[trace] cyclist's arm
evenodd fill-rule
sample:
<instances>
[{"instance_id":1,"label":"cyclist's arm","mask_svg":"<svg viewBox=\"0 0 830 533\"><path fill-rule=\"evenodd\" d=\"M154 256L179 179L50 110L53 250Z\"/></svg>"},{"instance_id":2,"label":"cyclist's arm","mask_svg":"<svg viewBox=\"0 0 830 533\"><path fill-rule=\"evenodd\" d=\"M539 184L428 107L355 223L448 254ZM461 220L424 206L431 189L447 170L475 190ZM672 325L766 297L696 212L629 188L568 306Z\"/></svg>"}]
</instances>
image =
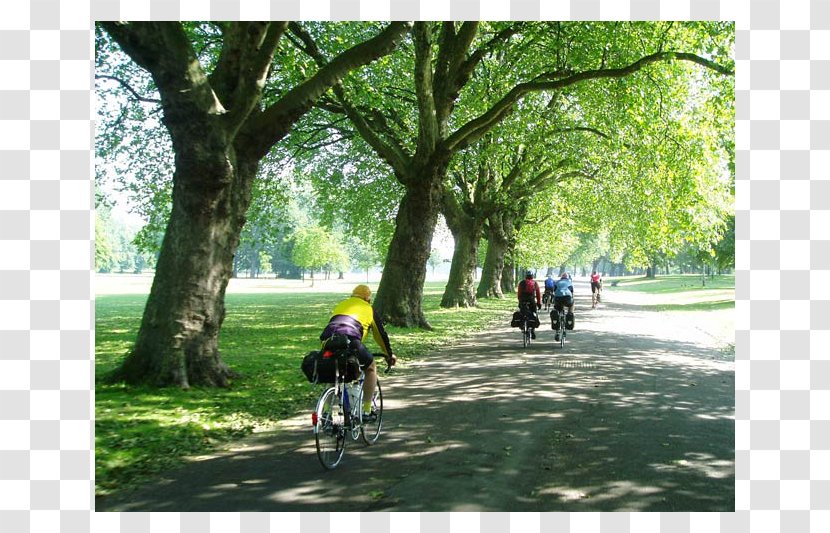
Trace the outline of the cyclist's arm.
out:
<instances>
[{"instance_id":1,"label":"cyclist's arm","mask_svg":"<svg viewBox=\"0 0 830 533\"><path fill-rule=\"evenodd\" d=\"M384 353L387 359L393 354L388 335L383 326L383 322L373 308L373 318L372 333L375 340Z\"/></svg>"},{"instance_id":2,"label":"cyclist's arm","mask_svg":"<svg viewBox=\"0 0 830 533\"><path fill-rule=\"evenodd\" d=\"M536 283L535 291L536 297L537 306L541 306L541 295L539 285L540 284Z\"/></svg>"}]
</instances>

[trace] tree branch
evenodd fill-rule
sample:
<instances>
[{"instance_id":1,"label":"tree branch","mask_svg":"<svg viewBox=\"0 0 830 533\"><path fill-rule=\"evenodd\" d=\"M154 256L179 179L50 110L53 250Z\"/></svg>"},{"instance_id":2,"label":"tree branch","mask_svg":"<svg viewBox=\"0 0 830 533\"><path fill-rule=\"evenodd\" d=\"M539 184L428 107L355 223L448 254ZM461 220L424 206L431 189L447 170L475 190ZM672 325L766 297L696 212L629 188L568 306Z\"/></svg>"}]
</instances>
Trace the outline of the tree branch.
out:
<instances>
[{"instance_id":1,"label":"tree branch","mask_svg":"<svg viewBox=\"0 0 830 533\"><path fill-rule=\"evenodd\" d=\"M241 37L243 41L238 67L237 83L229 100L230 104L230 109L223 119L227 131L232 138L260 100L269 72L274 53L287 26L287 22L264 23L247 23L242 26L243 33Z\"/></svg>"},{"instance_id":2,"label":"tree branch","mask_svg":"<svg viewBox=\"0 0 830 533\"><path fill-rule=\"evenodd\" d=\"M350 103L341 85L337 85L333 88L346 114L362 137L378 154L384 160L392 167L399 179L407 181L407 163L411 156L407 154L403 147L393 139L386 138L373 126L371 122Z\"/></svg>"},{"instance_id":3,"label":"tree branch","mask_svg":"<svg viewBox=\"0 0 830 533\"><path fill-rule=\"evenodd\" d=\"M527 94L533 92L561 89L584 81L611 78L619 78L631 75L651 64L662 61L680 60L692 62L713 70L723 75L733 75L735 71L694 54L677 52L659 52L644 57L622 68L587 70L559 79L547 81L537 81L521 83L514 87L498 102L482 115L470 121L445 140L445 149L452 151L464 148L479 138L506 115L512 111L512 106Z\"/></svg>"},{"instance_id":4,"label":"tree branch","mask_svg":"<svg viewBox=\"0 0 830 533\"><path fill-rule=\"evenodd\" d=\"M135 62L150 73L159 89L166 116L174 129L180 118L183 125L187 120L200 115L205 118L225 113L225 109L219 101L198 61L180 23L134 22L130 23L114 22L101 22L102 26Z\"/></svg>"},{"instance_id":5,"label":"tree branch","mask_svg":"<svg viewBox=\"0 0 830 533\"><path fill-rule=\"evenodd\" d=\"M278 101L250 121L250 126L246 128L247 138L253 145L254 153L266 154L271 147L287 134L293 124L306 112L310 109L325 92L337 84L351 71L391 52L397 45L412 25L407 22L393 22L376 36L356 45L337 56L309 79L291 89Z\"/></svg>"},{"instance_id":6,"label":"tree branch","mask_svg":"<svg viewBox=\"0 0 830 533\"><path fill-rule=\"evenodd\" d=\"M138 92L131 87L128 82L118 77L110 75L103 75L96 74L94 79L108 79L113 80L117 82L131 94L135 100L142 102L157 104L161 104L161 100L149 98L141 96Z\"/></svg>"},{"instance_id":7,"label":"tree branch","mask_svg":"<svg viewBox=\"0 0 830 533\"><path fill-rule=\"evenodd\" d=\"M413 34L415 46L415 70L414 74L419 116L418 148L415 158L425 157L420 152L427 154L433 153L439 135L434 91L432 64L432 45L429 26L426 22L416 22L413 29Z\"/></svg>"}]
</instances>

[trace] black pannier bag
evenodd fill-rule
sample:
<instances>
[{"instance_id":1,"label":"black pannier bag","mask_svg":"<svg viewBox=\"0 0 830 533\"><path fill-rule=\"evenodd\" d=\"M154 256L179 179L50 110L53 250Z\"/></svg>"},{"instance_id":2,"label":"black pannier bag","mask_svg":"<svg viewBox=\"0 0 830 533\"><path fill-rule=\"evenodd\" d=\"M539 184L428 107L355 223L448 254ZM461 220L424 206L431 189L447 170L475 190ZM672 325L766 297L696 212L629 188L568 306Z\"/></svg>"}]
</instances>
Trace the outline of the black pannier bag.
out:
<instances>
[{"instance_id":1,"label":"black pannier bag","mask_svg":"<svg viewBox=\"0 0 830 533\"><path fill-rule=\"evenodd\" d=\"M345 377L345 381L349 382L355 380L359 377L360 365L356 354L350 351L339 351L337 352L326 349L322 351L313 351L308 353L304 358L301 364L301 369L310 383L335 383L335 368L339 371L340 375Z\"/></svg>"},{"instance_id":2,"label":"black pannier bag","mask_svg":"<svg viewBox=\"0 0 830 533\"><path fill-rule=\"evenodd\" d=\"M572 312L568 312L567 314L566 312L565 322L565 326L567 330L573 330L575 325L575 317L573 313Z\"/></svg>"},{"instance_id":3,"label":"black pannier bag","mask_svg":"<svg viewBox=\"0 0 830 533\"><path fill-rule=\"evenodd\" d=\"M521 311L515 311L512 318L511 323L511 327L521 327L523 319L523 316Z\"/></svg>"},{"instance_id":4,"label":"black pannier bag","mask_svg":"<svg viewBox=\"0 0 830 533\"><path fill-rule=\"evenodd\" d=\"M550 312L551 322L551 328L555 330L559 329L559 318L558 311L554 310Z\"/></svg>"},{"instance_id":5,"label":"black pannier bag","mask_svg":"<svg viewBox=\"0 0 830 533\"><path fill-rule=\"evenodd\" d=\"M325 341L324 348L333 352L337 352L339 351L346 350L350 347L351 343L351 338L345 335L339 334L334 334Z\"/></svg>"},{"instance_id":6,"label":"black pannier bag","mask_svg":"<svg viewBox=\"0 0 830 533\"><path fill-rule=\"evenodd\" d=\"M533 313L529 318L529 323L530 327L534 328L534 329L539 327L540 325L540 321L537 314Z\"/></svg>"}]
</instances>

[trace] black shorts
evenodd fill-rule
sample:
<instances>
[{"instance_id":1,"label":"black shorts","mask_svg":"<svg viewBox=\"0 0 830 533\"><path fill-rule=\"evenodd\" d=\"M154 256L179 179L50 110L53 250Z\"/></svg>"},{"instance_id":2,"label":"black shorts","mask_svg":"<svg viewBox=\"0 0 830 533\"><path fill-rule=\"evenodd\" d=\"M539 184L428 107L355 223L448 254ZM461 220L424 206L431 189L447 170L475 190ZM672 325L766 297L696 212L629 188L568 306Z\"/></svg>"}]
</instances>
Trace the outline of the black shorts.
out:
<instances>
[{"instance_id":1,"label":"black shorts","mask_svg":"<svg viewBox=\"0 0 830 533\"><path fill-rule=\"evenodd\" d=\"M523 301L519 303L519 309L524 315L532 318L536 316L537 306L536 301Z\"/></svg>"},{"instance_id":2,"label":"black shorts","mask_svg":"<svg viewBox=\"0 0 830 533\"><path fill-rule=\"evenodd\" d=\"M592 293L596 292L600 290L600 282L593 282L592 280L591 285L591 287Z\"/></svg>"},{"instance_id":3,"label":"black shorts","mask_svg":"<svg viewBox=\"0 0 830 533\"><path fill-rule=\"evenodd\" d=\"M573 296L555 296L554 301L554 305L555 309L560 310L564 307L569 307L573 306Z\"/></svg>"}]
</instances>

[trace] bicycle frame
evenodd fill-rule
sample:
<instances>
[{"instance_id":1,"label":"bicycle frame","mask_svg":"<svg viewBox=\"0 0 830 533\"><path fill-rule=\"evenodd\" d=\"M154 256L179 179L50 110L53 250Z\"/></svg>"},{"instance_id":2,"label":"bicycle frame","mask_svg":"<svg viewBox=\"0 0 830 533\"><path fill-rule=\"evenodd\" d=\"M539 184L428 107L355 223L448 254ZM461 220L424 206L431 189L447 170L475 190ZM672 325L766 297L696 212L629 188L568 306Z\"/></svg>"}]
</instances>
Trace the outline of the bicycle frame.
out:
<instances>
[{"instance_id":1,"label":"bicycle frame","mask_svg":"<svg viewBox=\"0 0 830 533\"><path fill-rule=\"evenodd\" d=\"M366 444L372 444L379 438L382 419L382 396L379 379L376 385L376 393L380 405L376 430L370 430L372 424L363 424L363 386L366 375L362 366L357 379L347 383L336 366L334 383L323 391L318 400L312 419L318 458L323 467L329 470L336 468L343 458L348 440L347 435L351 433L351 439L356 441L362 436ZM391 369L387 366L386 373Z\"/></svg>"},{"instance_id":2,"label":"bicycle frame","mask_svg":"<svg viewBox=\"0 0 830 533\"><path fill-rule=\"evenodd\" d=\"M564 312L565 306L561 305L558 309L555 304L553 309L557 312L558 320L558 327L556 331L559 339L560 347L564 348L564 341L566 334L565 322L566 318L565 311Z\"/></svg>"}]
</instances>

